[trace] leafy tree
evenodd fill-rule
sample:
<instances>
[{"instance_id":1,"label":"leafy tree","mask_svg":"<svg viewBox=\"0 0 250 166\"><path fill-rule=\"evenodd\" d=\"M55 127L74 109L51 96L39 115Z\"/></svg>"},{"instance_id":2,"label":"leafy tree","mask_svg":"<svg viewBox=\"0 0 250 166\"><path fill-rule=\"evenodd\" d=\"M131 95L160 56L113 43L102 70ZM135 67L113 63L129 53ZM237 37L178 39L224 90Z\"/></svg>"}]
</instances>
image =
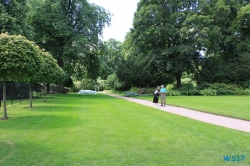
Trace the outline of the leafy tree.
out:
<instances>
[{"instance_id":1,"label":"leafy tree","mask_svg":"<svg viewBox=\"0 0 250 166\"><path fill-rule=\"evenodd\" d=\"M177 0L157 0L159 1L151 0L141 0L138 5L138 8L135 14L133 23L134 29L131 31L133 40L133 45L137 45L137 52L144 52L148 56L155 56L157 61L160 61L164 68L165 72L176 77L177 84L177 88L181 87L181 76L184 71L189 72L194 72L194 62L201 56L200 52L202 49L202 45L198 43L195 43L193 38L189 38L185 35L182 34L186 31L183 30L191 31L191 28L182 29L186 20L187 15L191 15L199 10L197 4L198 4L196 0L187 1ZM191 44L187 44L190 42Z\"/></svg>"},{"instance_id":2,"label":"leafy tree","mask_svg":"<svg viewBox=\"0 0 250 166\"><path fill-rule=\"evenodd\" d=\"M39 53L39 48L32 42L28 40L24 37L19 35L10 35L6 33L0 35L0 59L1 63L0 70L0 77L2 78L3 82L3 91L4 115L4 119L8 119L6 105L6 80L8 79L13 80L17 79L21 80L25 80L28 78L32 77L35 73L39 73L41 66L42 62L43 62L41 57Z\"/></svg>"},{"instance_id":3,"label":"leafy tree","mask_svg":"<svg viewBox=\"0 0 250 166\"><path fill-rule=\"evenodd\" d=\"M90 4L85 0L45 0L42 6L37 8L32 18L32 24L36 32L35 41L43 48L50 52L58 62L59 66L63 68L69 76L74 75L75 78L80 79L86 76L92 78L96 78L99 74L99 63L97 53L98 48L101 42L98 37L102 35L103 29L110 21L110 14L103 8L94 4Z\"/></svg>"},{"instance_id":4,"label":"leafy tree","mask_svg":"<svg viewBox=\"0 0 250 166\"><path fill-rule=\"evenodd\" d=\"M243 52L249 53L249 1L234 0L230 1L226 0L217 0L213 1L201 0L182 1L178 0L161 0L157 1L149 0L141 0L134 18L134 28L131 32L135 49L138 53L144 52L145 55L153 57L165 68L165 73L175 75L177 82L177 88L181 87L181 76L183 72L191 73L195 72L202 75L196 75L196 79L205 81L238 82L245 80L242 74L237 75L240 77L232 77L236 71L242 71L239 62L243 63L242 59L247 60L247 57L243 58L242 55ZM230 76L225 73L232 73Z\"/></svg>"},{"instance_id":5,"label":"leafy tree","mask_svg":"<svg viewBox=\"0 0 250 166\"><path fill-rule=\"evenodd\" d=\"M250 4L246 4L248 5L243 6L238 10L236 19L235 20L233 23L231 28L234 33L235 34L236 34L234 39L237 41L236 46L237 51L238 53L247 52L249 53L250 51L250 40L249 42L250 34L250 30L249 32L250 24Z\"/></svg>"},{"instance_id":6,"label":"leafy tree","mask_svg":"<svg viewBox=\"0 0 250 166\"><path fill-rule=\"evenodd\" d=\"M193 31L196 31L195 34L201 34L198 32L204 32L204 36L203 45L205 53L205 57L200 59L199 64L202 66L197 66L197 71L202 75L198 76L200 80L212 83L216 82L235 83L239 83L244 80L245 80L245 76L244 76L238 72L242 70L242 66L239 62L246 64L241 60L243 59L247 60L247 57L245 58L242 57L242 53L250 51L249 34L249 18L250 20L249 11L249 1L240 1L234 0L230 1L226 0L217 0L215 1L211 1L208 3L205 1L203 1L203 7L202 11L198 14L192 16L187 19L186 24L191 24L195 27ZM238 74L236 77L236 72Z\"/></svg>"},{"instance_id":7,"label":"leafy tree","mask_svg":"<svg viewBox=\"0 0 250 166\"><path fill-rule=\"evenodd\" d=\"M61 67L58 65L56 60L47 52L42 52L42 55L44 59L44 63L45 62L40 74L40 83L41 81L44 85L44 102L46 102L46 98L47 90L45 84L46 83L53 83L64 82L66 75Z\"/></svg>"},{"instance_id":8,"label":"leafy tree","mask_svg":"<svg viewBox=\"0 0 250 166\"><path fill-rule=\"evenodd\" d=\"M31 26L27 23L27 12L28 14L30 8L27 6L26 1L27 0L1 0L0 3L0 33L3 33L8 32L9 34L18 35L22 35L28 38L29 39L31 39L33 34Z\"/></svg>"},{"instance_id":9,"label":"leafy tree","mask_svg":"<svg viewBox=\"0 0 250 166\"><path fill-rule=\"evenodd\" d=\"M106 79L108 76L109 75L114 73L118 68L124 58L122 54L122 44L121 42L111 38L106 42L104 42L103 49L102 48L101 63L101 77L104 79Z\"/></svg>"},{"instance_id":10,"label":"leafy tree","mask_svg":"<svg viewBox=\"0 0 250 166\"><path fill-rule=\"evenodd\" d=\"M110 74L107 78L107 82L106 80L107 85L105 86L108 86L108 89L121 90L126 90L128 89L128 85L127 87L126 84L120 81L119 80L116 74L117 73L112 73L114 74Z\"/></svg>"},{"instance_id":11,"label":"leafy tree","mask_svg":"<svg viewBox=\"0 0 250 166\"><path fill-rule=\"evenodd\" d=\"M57 83L63 81L64 81L65 76L66 76L62 68L58 65L56 60L50 54L44 50L40 50L40 52L39 53L43 60L43 61L41 64L41 68L40 72L36 73L36 74L29 78L29 83L30 101L30 108L32 108L32 94L31 83L35 83L37 82L45 84L46 83ZM46 94L47 92L46 87L45 85L44 87L44 100L46 103Z\"/></svg>"}]
</instances>

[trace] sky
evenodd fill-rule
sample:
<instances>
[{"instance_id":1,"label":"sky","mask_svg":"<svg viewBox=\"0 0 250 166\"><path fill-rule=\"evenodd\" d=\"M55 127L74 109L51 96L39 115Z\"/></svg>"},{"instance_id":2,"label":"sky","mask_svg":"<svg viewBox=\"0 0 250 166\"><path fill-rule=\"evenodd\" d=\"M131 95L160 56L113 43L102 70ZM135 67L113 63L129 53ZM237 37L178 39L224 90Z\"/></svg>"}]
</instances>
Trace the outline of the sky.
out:
<instances>
[{"instance_id":1,"label":"sky","mask_svg":"<svg viewBox=\"0 0 250 166\"><path fill-rule=\"evenodd\" d=\"M110 11L113 15L111 18L111 23L110 27L106 27L104 28L103 37L103 41L107 41L111 38L113 38L123 43L126 33L130 31L130 28L134 27L132 26L134 14L137 8L137 3L141 0L88 0L89 3L94 3Z\"/></svg>"}]
</instances>

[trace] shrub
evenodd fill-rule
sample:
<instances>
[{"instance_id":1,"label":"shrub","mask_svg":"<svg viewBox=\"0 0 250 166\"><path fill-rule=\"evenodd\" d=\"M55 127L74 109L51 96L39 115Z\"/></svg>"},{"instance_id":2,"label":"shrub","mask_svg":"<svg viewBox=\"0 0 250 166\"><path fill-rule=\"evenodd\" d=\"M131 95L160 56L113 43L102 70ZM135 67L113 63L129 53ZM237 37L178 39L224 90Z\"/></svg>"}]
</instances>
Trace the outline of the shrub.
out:
<instances>
[{"instance_id":1,"label":"shrub","mask_svg":"<svg viewBox=\"0 0 250 166\"><path fill-rule=\"evenodd\" d=\"M135 97L140 95L136 92L132 92L128 91L129 92L125 92L125 96L128 97Z\"/></svg>"},{"instance_id":2,"label":"shrub","mask_svg":"<svg viewBox=\"0 0 250 166\"><path fill-rule=\"evenodd\" d=\"M79 82L74 82L73 86L72 87L72 92L77 92L82 89L83 85L82 82L78 81Z\"/></svg>"},{"instance_id":3,"label":"shrub","mask_svg":"<svg viewBox=\"0 0 250 166\"><path fill-rule=\"evenodd\" d=\"M245 90L244 90L241 88L236 88L234 92L235 95L245 95L250 94Z\"/></svg>"},{"instance_id":4,"label":"shrub","mask_svg":"<svg viewBox=\"0 0 250 166\"><path fill-rule=\"evenodd\" d=\"M203 82L199 84L198 83L197 88L199 90L206 89L210 87L210 84L206 82Z\"/></svg>"},{"instance_id":5,"label":"shrub","mask_svg":"<svg viewBox=\"0 0 250 166\"><path fill-rule=\"evenodd\" d=\"M249 95L250 93L250 89L245 89L245 90Z\"/></svg>"},{"instance_id":6,"label":"shrub","mask_svg":"<svg viewBox=\"0 0 250 166\"><path fill-rule=\"evenodd\" d=\"M193 90L189 90L187 95L200 95L200 90L194 89Z\"/></svg>"},{"instance_id":7,"label":"shrub","mask_svg":"<svg viewBox=\"0 0 250 166\"><path fill-rule=\"evenodd\" d=\"M135 87L131 87L129 91L132 92L140 93L139 92L139 88Z\"/></svg>"},{"instance_id":8,"label":"shrub","mask_svg":"<svg viewBox=\"0 0 250 166\"><path fill-rule=\"evenodd\" d=\"M174 87L174 85L170 84L169 83L166 87L167 90L172 90Z\"/></svg>"},{"instance_id":9,"label":"shrub","mask_svg":"<svg viewBox=\"0 0 250 166\"><path fill-rule=\"evenodd\" d=\"M166 94L168 96L180 96L181 95L180 91L176 90L168 90Z\"/></svg>"},{"instance_id":10,"label":"shrub","mask_svg":"<svg viewBox=\"0 0 250 166\"><path fill-rule=\"evenodd\" d=\"M200 93L201 95L208 96L216 96L217 94L217 90L209 88L207 89L201 90Z\"/></svg>"},{"instance_id":11,"label":"shrub","mask_svg":"<svg viewBox=\"0 0 250 166\"><path fill-rule=\"evenodd\" d=\"M229 95L234 94L234 91L229 89L224 88L220 88L218 89L217 90L217 94L220 95Z\"/></svg>"}]
</instances>

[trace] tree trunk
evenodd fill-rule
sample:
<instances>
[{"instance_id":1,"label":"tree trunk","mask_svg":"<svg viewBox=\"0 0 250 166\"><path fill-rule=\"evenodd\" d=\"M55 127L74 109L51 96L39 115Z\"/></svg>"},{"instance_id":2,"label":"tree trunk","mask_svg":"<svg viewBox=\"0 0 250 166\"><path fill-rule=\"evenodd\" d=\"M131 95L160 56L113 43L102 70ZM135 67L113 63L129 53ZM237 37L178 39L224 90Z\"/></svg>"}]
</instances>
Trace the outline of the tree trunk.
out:
<instances>
[{"instance_id":1,"label":"tree trunk","mask_svg":"<svg viewBox=\"0 0 250 166\"><path fill-rule=\"evenodd\" d=\"M178 90L181 86L181 77L182 73L180 72L179 72L175 75L176 77L177 84L177 88Z\"/></svg>"},{"instance_id":2,"label":"tree trunk","mask_svg":"<svg viewBox=\"0 0 250 166\"><path fill-rule=\"evenodd\" d=\"M44 102L46 102L46 100L47 88L45 84L44 85Z\"/></svg>"},{"instance_id":3,"label":"tree trunk","mask_svg":"<svg viewBox=\"0 0 250 166\"><path fill-rule=\"evenodd\" d=\"M8 119L7 113L6 100L6 79L4 76L3 81L3 111L4 115L3 119L5 120Z\"/></svg>"},{"instance_id":4,"label":"tree trunk","mask_svg":"<svg viewBox=\"0 0 250 166\"><path fill-rule=\"evenodd\" d=\"M52 87L52 99L53 97L54 91L53 84Z\"/></svg>"},{"instance_id":5,"label":"tree trunk","mask_svg":"<svg viewBox=\"0 0 250 166\"><path fill-rule=\"evenodd\" d=\"M33 98L32 91L32 85L30 81L29 83L29 89L30 103L30 108L32 108L32 96Z\"/></svg>"},{"instance_id":6,"label":"tree trunk","mask_svg":"<svg viewBox=\"0 0 250 166\"><path fill-rule=\"evenodd\" d=\"M47 91L48 92L50 93L50 84L48 83L46 83Z\"/></svg>"}]
</instances>

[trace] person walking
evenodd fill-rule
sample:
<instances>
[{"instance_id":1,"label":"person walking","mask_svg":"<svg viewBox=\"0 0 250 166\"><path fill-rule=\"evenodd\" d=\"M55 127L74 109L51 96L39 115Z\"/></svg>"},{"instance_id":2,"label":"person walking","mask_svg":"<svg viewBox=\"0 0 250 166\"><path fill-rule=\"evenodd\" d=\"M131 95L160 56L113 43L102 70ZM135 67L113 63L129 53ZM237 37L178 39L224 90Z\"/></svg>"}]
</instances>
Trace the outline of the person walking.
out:
<instances>
[{"instance_id":1,"label":"person walking","mask_svg":"<svg viewBox=\"0 0 250 166\"><path fill-rule=\"evenodd\" d=\"M161 87L157 86L155 91L154 91L153 104L154 102L157 106L158 105L159 97L159 92L160 88Z\"/></svg>"},{"instance_id":2,"label":"person walking","mask_svg":"<svg viewBox=\"0 0 250 166\"><path fill-rule=\"evenodd\" d=\"M166 104L166 91L167 93L166 88L164 88L164 85L161 85L160 94L161 106L165 106Z\"/></svg>"}]
</instances>

